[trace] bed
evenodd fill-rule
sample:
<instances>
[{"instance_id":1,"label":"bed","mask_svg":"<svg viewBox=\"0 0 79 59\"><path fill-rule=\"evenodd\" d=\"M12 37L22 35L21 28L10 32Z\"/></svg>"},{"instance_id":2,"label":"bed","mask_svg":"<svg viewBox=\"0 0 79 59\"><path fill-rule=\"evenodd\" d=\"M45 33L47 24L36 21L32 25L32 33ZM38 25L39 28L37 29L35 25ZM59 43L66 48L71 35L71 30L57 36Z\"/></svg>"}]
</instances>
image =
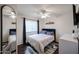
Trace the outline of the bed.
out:
<instances>
[{"instance_id":1,"label":"bed","mask_svg":"<svg viewBox=\"0 0 79 59\"><path fill-rule=\"evenodd\" d=\"M16 50L16 29L9 29L9 32L8 43L4 50L7 51L9 51L11 53Z\"/></svg>"},{"instance_id":2,"label":"bed","mask_svg":"<svg viewBox=\"0 0 79 59\"><path fill-rule=\"evenodd\" d=\"M54 41L55 41L55 29L42 29L43 32L38 34L31 35L27 37L27 39L26 43L27 41L30 45L34 47L34 49L40 53L44 53L44 48L50 43ZM45 33L44 34L44 32L45 32ZM50 35L50 33L51 33L51 34Z\"/></svg>"}]
</instances>

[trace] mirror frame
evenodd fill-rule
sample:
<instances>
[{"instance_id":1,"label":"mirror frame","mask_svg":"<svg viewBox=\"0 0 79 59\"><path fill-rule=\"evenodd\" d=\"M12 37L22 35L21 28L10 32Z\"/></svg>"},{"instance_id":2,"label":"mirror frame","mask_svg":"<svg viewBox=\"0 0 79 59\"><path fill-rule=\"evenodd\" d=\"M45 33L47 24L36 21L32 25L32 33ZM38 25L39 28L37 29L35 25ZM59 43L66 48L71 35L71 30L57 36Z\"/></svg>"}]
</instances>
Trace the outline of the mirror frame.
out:
<instances>
[{"instance_id":1,"label":"mirror frame","mask_svg":"<svg viewBox=\"0 0 79 59\"><path fill-rule=\"evenodd\" d=\"M10 7L13 11L16 15L16 12L15 11L11 6L7 5L2 5L1 8L1 54L3 54L2 50L3 51L2 45L3 43L2 44L3 38L3 8L6 6Z\"/></svg>"}]
</instances>

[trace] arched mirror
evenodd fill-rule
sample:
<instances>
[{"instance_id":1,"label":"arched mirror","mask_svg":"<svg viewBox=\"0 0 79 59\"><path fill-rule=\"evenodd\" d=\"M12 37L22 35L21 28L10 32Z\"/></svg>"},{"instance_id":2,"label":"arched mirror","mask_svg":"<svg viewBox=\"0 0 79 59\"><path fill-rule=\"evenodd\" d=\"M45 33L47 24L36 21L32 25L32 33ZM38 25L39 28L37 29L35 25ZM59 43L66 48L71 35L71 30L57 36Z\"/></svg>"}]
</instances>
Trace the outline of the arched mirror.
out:
<instances>
[{"instance_id":1,"label":"arched mirror","mask_svg":"<svg viewBox=\"0 0 79 59\"><path fill-rule=\"evenodd\" d=\"M5 5L6 6L2 6L2 42L1 40L2 46L1 44L2 48L2 53L5 54L15 54L16 52L16 15L15 11L12 7Z\"/></svg>"}]
</instances>

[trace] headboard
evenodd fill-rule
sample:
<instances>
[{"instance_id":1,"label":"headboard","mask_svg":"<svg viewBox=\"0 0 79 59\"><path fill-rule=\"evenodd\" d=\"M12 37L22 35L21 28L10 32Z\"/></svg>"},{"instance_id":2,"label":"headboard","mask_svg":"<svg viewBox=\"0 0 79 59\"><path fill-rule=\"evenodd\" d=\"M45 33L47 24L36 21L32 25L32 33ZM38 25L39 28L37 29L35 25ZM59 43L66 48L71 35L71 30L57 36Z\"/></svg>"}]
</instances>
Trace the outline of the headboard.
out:
<instances>
[{"instance_id":1,"label":"headboard","mask_svg":"<svg viewBox=\"0 0 79 59\"><path fill-rule=\"evenodd\" d=\"M16 29L9 29L9 35L16 35Z\"/></svg>"},{"instance_id":2,"label":"headboard","mask_svg":"<svg viewBox=\"0 0 79 59\"><path fill-rule=\"evenodd\" d=\"M43 30L42 28L42 31L51 32L55 33L54 34L55 41L54 39L55 43L56 41L56 29L48 29L44 28Z\"/></svg>"}]
</instances>

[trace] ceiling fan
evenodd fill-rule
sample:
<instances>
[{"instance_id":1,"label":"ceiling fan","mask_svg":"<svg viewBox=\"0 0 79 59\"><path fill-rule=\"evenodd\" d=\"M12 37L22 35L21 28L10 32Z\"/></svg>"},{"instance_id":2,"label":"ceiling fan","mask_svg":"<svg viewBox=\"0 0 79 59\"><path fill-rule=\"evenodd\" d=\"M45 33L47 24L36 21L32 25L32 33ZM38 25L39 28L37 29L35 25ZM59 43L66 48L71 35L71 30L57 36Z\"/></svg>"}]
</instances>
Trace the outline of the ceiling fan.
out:
<instances>
[{"instance_id":1,"label":"ceiling fan","mask_svg":"<svg viewBox=\"0 0 79 59\"><path fill-rule=\"evenodd\" d=\"M51 17L51 16L55 18L62 16L62 14L55 11L51 9L41 8L43 9L35 9L36 15L38 18L45 19Z\"/></svg>"},{"instance_id":2,"label":"ceiling fan","mask_svg":"<svg viewBox=\"0 0 79 59\"><path fill-rule=\"evenodd\" d=\"M50 10L42 9L40 11L41 18L45 18L50 17L51 11Z\"/></svg>"}]
</instances>

